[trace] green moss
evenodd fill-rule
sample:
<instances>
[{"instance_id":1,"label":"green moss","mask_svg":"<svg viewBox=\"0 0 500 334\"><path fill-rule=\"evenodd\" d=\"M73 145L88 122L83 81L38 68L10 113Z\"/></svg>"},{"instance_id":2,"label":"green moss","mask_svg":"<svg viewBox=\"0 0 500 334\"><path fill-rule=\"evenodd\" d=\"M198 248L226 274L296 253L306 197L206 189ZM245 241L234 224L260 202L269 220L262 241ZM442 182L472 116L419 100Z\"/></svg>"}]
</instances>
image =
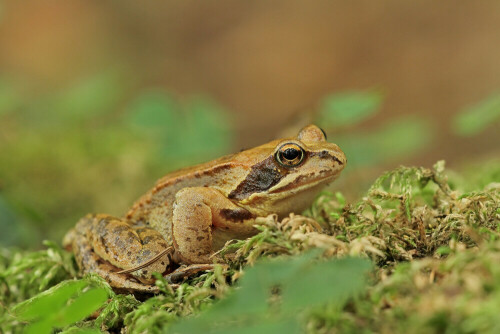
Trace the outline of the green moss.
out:
<instances>
[{"instance_id":1,"label":"green moss","mask_svg":"<svg viewBox=\"0 0 500 334\"><path fill-rule=\"evenodd\" d=\"M347 333L389 333L398 332L455 333L498 332L497 311L500 306L500 233L500 201L497 163L488 164L480 178L451 173L449 181L443 162L439 162L431 169L416 167L400 167L381 176L357 203L348 203L342 194L322 193L304 216L292 215L279 222L274 215L256 220L260 233L246 240L230 242L220 253L236 252L227 266L216 266L215 270L203 273L176 286L169 285L161 278L156 281L162 293L154 297L138 299L131 295L116 295L99 276L90 275L75 281L77 274L72 256L50 242L45 251L29 252L2 249L0 253L0 324L2 332L20 332L24 325L43 323L69 334L84 330L117 331L123 329L130 333L171 331L196 333L202 327L204 333L226 333L237 328L241 332L305 331L312 333L338 332ZM51 307L60 317L56 319L51 316L25 317L18 311L37 303L60 293L62 297ZM89 291L105 291L107 300L79 310L78 318L65 317L64 309L78 307L78 300L102 293ZM83 288L69 295L61 294L68 282L83 282ZM361 257L373 261L373 269L367 269L366 261L351 257Z\"/></svg>"}]
</instances>

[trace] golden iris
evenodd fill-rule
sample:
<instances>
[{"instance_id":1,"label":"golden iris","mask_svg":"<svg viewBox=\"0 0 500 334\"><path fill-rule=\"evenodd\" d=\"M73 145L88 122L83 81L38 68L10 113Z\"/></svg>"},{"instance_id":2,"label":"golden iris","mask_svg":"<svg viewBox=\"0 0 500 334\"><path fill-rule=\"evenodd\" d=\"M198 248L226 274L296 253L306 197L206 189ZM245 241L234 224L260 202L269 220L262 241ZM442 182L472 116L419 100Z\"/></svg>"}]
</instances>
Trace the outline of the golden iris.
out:
<instances>
[{"instance_id":1,"label":"golden iris","mask_svg":"<svg viewBox=\"0 0 500 334\"><path fill-rule=\"evenodd\" d=\"M286 167L293 167L299 165L303 161L304 157L304 152L302 148L298 145L294 143L288 143L281 146L278 150L276 154L276 160L282 165Z\"/></svg>"}]
</instances>

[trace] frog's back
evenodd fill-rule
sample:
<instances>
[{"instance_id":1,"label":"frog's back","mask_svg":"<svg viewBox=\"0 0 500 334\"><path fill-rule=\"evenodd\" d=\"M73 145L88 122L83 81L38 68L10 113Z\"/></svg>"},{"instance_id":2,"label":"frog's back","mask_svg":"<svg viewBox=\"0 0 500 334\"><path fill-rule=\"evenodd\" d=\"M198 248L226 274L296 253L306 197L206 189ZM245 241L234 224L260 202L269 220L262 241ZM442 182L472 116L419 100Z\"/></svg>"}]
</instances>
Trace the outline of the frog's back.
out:
<instances>
[{"instance_id":1,"label":"frog's back","mask_svg":"<svg viewBox=\"0 0 500 334\"><path fill-rule=\"evenodd\" d=\"M142 223L146 224L151 214L161 209L170 212L169 219L171 219L171 213L176 194L181 189L189 187L214 187L224 191L223 184L228 182L233 176L235 169L231 161L231 156L226 156L219 159L203 164L186 168L170 173L158 180L153 188L136 201L125 217L128 222L135 223Z\"/></svg>"}]
</instances>

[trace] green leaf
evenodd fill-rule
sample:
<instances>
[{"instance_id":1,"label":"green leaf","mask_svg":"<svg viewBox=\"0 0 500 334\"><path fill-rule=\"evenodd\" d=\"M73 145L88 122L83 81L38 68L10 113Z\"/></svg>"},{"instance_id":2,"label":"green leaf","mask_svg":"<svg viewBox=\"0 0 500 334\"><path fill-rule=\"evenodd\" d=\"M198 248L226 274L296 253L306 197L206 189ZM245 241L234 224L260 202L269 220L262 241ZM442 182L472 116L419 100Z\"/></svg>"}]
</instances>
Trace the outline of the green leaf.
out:
<instances>
[{"instance_id":1,"label":"green leaf","mask_svg":"<svg viewBox=\"0 0 500 334\"><path fill-rule=\"evenodd\" d=\"M50 289L45 291L34 297L13 307L13 312L20 320L29 321L34 321L27 329L27 333L50 333L52 329L67 326L84 319L103 305L108 298L108 293L106 289L102 288L93 288L78 295L79 292L89 284L83 280L77 281L65 281Z\"/></svg>"},{"instance_id":2,"label":"green leaf","mask_svg":"<svg viewBox=\"0 0 500 334\"><path fill-rule=\"evenodd\" d=\"M349 160L350 167L359 166L372 165L389 161L398 158L411 156L417 153L430 144L434 134L434 129L427 120L417 117L408 116L393 120L372 132L356 132L345 135L340 135L335 137L335 142L342 148Z\"/></svg>"},{"instance_id":3,"label":"green leaf","mask_svg":"<svg viewBox=\"0 0 500 334\"><path fill-rule=\"evenodd\" d=\"M258 314L265 314L269 308L267 301L271 294L271 288L279 285L291 279L297 279L297 274L301 271L302 267L311 262L318 254L320 250L315 250L302 255L289 261L270 261L260 263L247 271L241 281L241 289L222 302L213 309L210 315L211 318L228 318L232 316L236 316Z\"/></svg>"},{"instance_id":4,"label":"green leaf","mask_svg":"<svg viewBox=\"0 0 500 334\"><path fill-rule=\"evenodd\" d=\"M146 133L153 132L153 135L157 135L164 131L171 129L174 133L174 136L178 134L179 124L182 120L176 102L169 96L163 92L154 90L142 94L132 101L128 107L127 118L127 122L134 128L132 129Z\"/></svg>"},{"instance_id":5,"label":"green leaf","mask_svg":"<svg viewBox=\"0 0 500 334\"><path fill-rule=\"evenodd\" d=\"M90 118L100 114L104 111L110 111L124 94L123 80L116 73L110 72L105 72L88 77L77 81L67 89L61 92L51 101L49 101L59 117L63 117L72 121L78 121Z\"/></svg>"},{"instance_id":6,"label":"green leaf","mask_svg":"<svg viewBox=\"0 0 500 334\"><path fill-rule=\"evenodd\" d=\"M185 110L188 119L187 126L189 137L190 148L186 148L195 155L202 154L207 158L211 158L227 152L229 150L231 141L231 134L229 120L229 114L211 100L200 96L191 98L187 103Z\"/></svg>"},{"instance_id":7,"label":"green leaf","mask_svg":"<svg viewBox=\"0 0 500 334\"><path fill-rule=\"evenodd\" d=\"M249 333L259 331L270 332L290 322L294 324L293 328L298 327L294 315L296 311L330 302L341 306L349 296L363 288L365 281L364 275L371 266L368 260L353 258L329 261L319 261L315 260L321 251L318 249L287 261L278 260L259 263L247 271L241 281L240 288L223 300L216 304L206 312L197 317L185 320L173 325L170 330L174 333L228 333L234 331ZM281 290L282 303L269 303L270 298L277 293ZM255 326L256 322L263 326Z\"/></svg>"},{"instance_id":8,"label":"green leaf","mask_svg":"<svg viewBox=\"0 0 500 334\"><path fill-rule=\"evenodd\" d=\"M337 128L352 125L363 121L374 115L379 110L383 97L380 92L372 91L353 91L351 92L347 92L339 93L328 96L322 101L319 112L317 122L319 125L327 129Z\"/></svg>"},{"instance_id":9,"label":"green leaf","mask_svg":"<svg viewBox=\"0 0 500 334\"><path fill-rule=\"evenodd\" d=\"M278 333L295 334L299 334L304 332L301 325L297 320L297 318L293 318L287 317L288 318L271 319L267 319L255 321L251 321L242 328L238 328L237 333L240 334L252 334L256 333L261 334L274 334ZM234 328L230 327L228 328L220 329L216 329L210 332L212 334L231 334L235 333ZM203 334L207 333L206 331L201 331L197 333ZM190 333L196 333L195 331Z\"/></svg>"},{"instance_id":10,"label":"green leaf","mask_svg":"<svg viewBox=\"0 0 500 334\"><path fill-rule=\"evenodd\" d=\"M455 134L462 136L473 136L483 131L488 127L500 120L500 95L494 95L470 107L464 109L457 114L453 120L452 125L452 129Z\"/></svg>"},{"instance_id":11,"label":"green leaf","mask_svg":"<svg viewBox=\"0 0 500 334\"><path fill-rule=\"evenodd\" d=\"M45 319L47 320L36 322L34 323L29 325L26 329L25 334L48 334L52 333L52 329L51 320L49 319Z\"/></svg>"},{"instance_id":12,"label":"green leaf","mask_svg":"<svg viewBox=\"0 0 500 334\"><path fill-rule=\"evenodd\" d=\"M359 291L364 287L365 281L364 275L371 267L370 262L364 259L356 258L347 258L334 261L304 264L296 274L300 274L300 279L296 278L284 283L282 296L283 300L283 311L290 312L297 311L300 309L317 306L330 301L335 301L338 305L342 305L348 298Z\"/></svg>"},{"instance_id":13,"label":"green leaf","mask_svg":"<svg viewBox=\"0 0 500 334\"><path fill-rule=\"evenodd\" d=\"M87 284L86 281L65 281L43 292L38 295L15 306L14 305L13 311L20 319L25 320L33 320L33 319L45 317L62 308L69 299L84 288Z\"/></svg>"},{"instance_id":14,"label":"green leaf","mask_svg":"<svg viewBox=\"0 0 500 334\"><path fill-rule=\"evenodd\" d=\"M76 322L82 320L92 313L101 307L105 303L108 298L108 295L105 289L100 288L97 288L86 291L80 295L68 306L62 309L56 319L55 326L60 327L66 326Z\"/></svg>"},{"instance_id":15,"label":"green leaf","mask_svg":"<svg viewBox=\"0 0 500 334\"><path fill-rule=\"evenodd\" d=\"M161 91L151 91L142 94L129 105L126 122L131 126L132 130L153 142L157 149L157 157L171 164L184 164L201 162L228 152L231 141L231 134L228 116L222 109L209 99L202 97L192 97L183 101L178 100Z\"/></svg>"}]
</instances>

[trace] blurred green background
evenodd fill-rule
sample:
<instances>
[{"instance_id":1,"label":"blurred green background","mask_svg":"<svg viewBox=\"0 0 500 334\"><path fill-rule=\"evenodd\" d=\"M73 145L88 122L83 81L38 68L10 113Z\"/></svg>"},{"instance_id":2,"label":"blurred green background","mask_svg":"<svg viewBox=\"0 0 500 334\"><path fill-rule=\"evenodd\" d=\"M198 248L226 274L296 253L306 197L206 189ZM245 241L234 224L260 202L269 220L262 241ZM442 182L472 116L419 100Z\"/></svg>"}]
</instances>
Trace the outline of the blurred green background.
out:
<instances>
[{"instance_id":1,"label":"blurred green background","mask_svg":"<svg viewBox=\"0 0 500 334\"><path fill-rule=\"evenodd\" d=\"M103 212L120 215L163 174L177 168L210 159L295 132L310 121L325 127L330 140L340 145L350 161L343 177L333 185L354 200L381 171L402 164L429 165L444 158L453 169L498 162L500 135L500 3L469 1L417 2L385 1L379 2L305 1L151 1L146 4L135 1L11 1L0 1L0 244L38 248L43 238L58 240L81 216L89 212Z\"/></svg>"}]
</instances>

